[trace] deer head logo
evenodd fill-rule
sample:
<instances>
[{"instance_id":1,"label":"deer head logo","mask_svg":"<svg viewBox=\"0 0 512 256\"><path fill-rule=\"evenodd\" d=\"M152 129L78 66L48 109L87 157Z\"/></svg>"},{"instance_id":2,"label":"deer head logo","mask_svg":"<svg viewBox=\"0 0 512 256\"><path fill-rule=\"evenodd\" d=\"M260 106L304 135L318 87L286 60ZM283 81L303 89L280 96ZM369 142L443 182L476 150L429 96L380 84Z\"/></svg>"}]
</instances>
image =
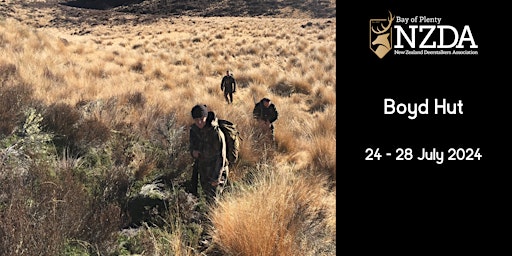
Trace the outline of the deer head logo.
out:
<instances>
[{"instance_id":1,"label":"deer head logo","mask_svg":"<svg viewBox=\"0 0 512 256\"><path fill-rule=\"evenodd\" d=\"M381 59L391 50L392 46L392 33L391 35L392 30L390 29L393 21L395 17L388 11L390 16L386 19L370 19L370 49Z\"/></svg>"}]
</instances>

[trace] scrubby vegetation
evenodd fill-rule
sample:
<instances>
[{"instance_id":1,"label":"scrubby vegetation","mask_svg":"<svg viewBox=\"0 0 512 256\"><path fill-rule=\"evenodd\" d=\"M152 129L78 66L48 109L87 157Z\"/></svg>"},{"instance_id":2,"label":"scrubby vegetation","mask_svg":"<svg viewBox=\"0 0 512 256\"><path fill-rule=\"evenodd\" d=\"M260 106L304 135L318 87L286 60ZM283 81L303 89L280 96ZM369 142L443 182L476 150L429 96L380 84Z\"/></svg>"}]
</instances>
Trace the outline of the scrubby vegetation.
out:
<instances>
[{"instance_id":1,"label":"scrubby vegetation","mask_svg":"<svg viewBox=\"0 0 512 256\"><path fill-rule=\"evenodd\" d=\"M46 25L56 18L54 9L41 9L36 19L30 19L24 5L1 3L3 9L9 8L17 18L0 18L0 250L3 255L336 255L336 66L335 19L310 19L219 17L164 17L140 24L109 24L110 17L104 24L55 27ZM188 128L191 123L190 108L198 102L206 103L220 117L236 122L243 138L239 162L230 169L231 186L216 202L208 205L202 196L196 197L189 193L192 160L188 152ZM278 146L275 150L262 145L251 116L255 101L263 97L271 97L281 115L275 125ZM227 68L233 72L239 86L232 105L227 105L220 90L220 81ZM132 14L121 14L129 20Z\"/></svg>"}]
</instances>

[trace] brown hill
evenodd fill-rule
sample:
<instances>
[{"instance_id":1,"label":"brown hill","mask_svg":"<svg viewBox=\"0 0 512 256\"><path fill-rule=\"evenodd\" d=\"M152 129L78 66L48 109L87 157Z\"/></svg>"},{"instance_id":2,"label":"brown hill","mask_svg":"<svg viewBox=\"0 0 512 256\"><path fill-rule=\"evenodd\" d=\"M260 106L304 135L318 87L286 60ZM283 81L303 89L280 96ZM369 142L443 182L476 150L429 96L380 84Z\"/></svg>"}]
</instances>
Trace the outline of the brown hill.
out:
<instances>
[{"instance_id":1,"label":"brown hill","mask_svg":"<svg viewBox=\"0 0 512 256\"><path fill-rule=\"evenodd\" d=\"M221 1L201 0L96 0L74 0L64 2L63 4L76 7L107 10L112 9L125 12L142 14L179 15L212 17L215 16L235 16L240 17L251 16L275 16L284 17L296 12L307 14L312 18L330 18L335 17L335 1L327 0L308 0L304 1L286 0L225 0Z\"/></svg>"},{"instance_id":2,"label":"brown hill","mask_svg":"<svg viewBox=\"0 0 512 256\"><path fill-rule=\"evenodd\" d=\"M159 18L169 18L183 16L208 17L263 17L286 18L302 18L306 19L317 18L336 18L336 0L307 0L303 1L287 0L224 0L220 1L202 0L74 0L38 0L34 1L16 0L0 1L0 17L11 17L18 20L36 27L62 27L67 28L74 27L104 25L137 24L150 23Z\"/></svg>"}]
</instances>

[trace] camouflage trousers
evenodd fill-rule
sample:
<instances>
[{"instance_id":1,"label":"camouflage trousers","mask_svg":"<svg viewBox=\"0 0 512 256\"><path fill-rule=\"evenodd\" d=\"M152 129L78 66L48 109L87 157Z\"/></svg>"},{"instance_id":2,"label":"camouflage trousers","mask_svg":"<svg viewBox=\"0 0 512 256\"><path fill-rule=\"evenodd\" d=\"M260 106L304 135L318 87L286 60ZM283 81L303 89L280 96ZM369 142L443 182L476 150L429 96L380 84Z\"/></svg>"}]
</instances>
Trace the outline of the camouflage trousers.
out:
<instances>
[{"instance_id":1,"label":"camouflage trousers","mask_svg":"<svg viewBox=\"0 0 512 256\"><path fill-rule=\"evenodd\" d=\"M276 146L275 137L275 129L273 124L270 124L270 126L265 125L264 122L259 121L256 128L257 132L257 140L263 144L265 146L270 146L274 147Z\"/></svg>"},{"instance_id":2,"label":"camouflage trousers","mask_svg":"<svg viewBox=\"0 0 512 256\"><path fill-rule=\"evenodd\" d=\"M233 92L230 92L226 90L225 92L224 90L224 96L228 104L234 103L233 102Z\"/></svg>"},{"instance_id":3,"label":"camouflage trousers","mask_svg":"<svg viewBox=\"0 0 512 256\"><path fill-rule=\"evenodd\" d=\"M228 177L229 171L228 166L221 166L221 163L215 163L220 161L215 161L211 164L203 163L197 163L198 175L198 179L201 186L203 192L206 197L207 201L209 201L215 197L221 195L228 181ZM219 173L221 171L220 183L217 185L212 185L212 182L216 181L217 179L212 178L213 174ZM197 178L196 183L197 185Z\"/></svg>"}]
</instances>

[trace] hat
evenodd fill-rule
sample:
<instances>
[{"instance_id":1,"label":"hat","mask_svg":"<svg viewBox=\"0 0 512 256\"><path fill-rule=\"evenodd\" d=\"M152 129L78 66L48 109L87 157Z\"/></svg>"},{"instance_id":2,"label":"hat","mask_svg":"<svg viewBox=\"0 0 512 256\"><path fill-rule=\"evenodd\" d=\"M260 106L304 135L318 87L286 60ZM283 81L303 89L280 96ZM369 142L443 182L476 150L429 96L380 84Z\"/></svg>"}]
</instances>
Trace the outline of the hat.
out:
<instances>
[{"instance_id":1,"label":"hat","mask_svg":"<svg viewBox=\"0 0 512 256\"><path fill-rule=\"evenodd\" d=\"M198 104L193 107L191 112L192 116L194 119L197 118L206 117L208 113L207 106L203 104Z\"/></svg>"}]
</instances>

